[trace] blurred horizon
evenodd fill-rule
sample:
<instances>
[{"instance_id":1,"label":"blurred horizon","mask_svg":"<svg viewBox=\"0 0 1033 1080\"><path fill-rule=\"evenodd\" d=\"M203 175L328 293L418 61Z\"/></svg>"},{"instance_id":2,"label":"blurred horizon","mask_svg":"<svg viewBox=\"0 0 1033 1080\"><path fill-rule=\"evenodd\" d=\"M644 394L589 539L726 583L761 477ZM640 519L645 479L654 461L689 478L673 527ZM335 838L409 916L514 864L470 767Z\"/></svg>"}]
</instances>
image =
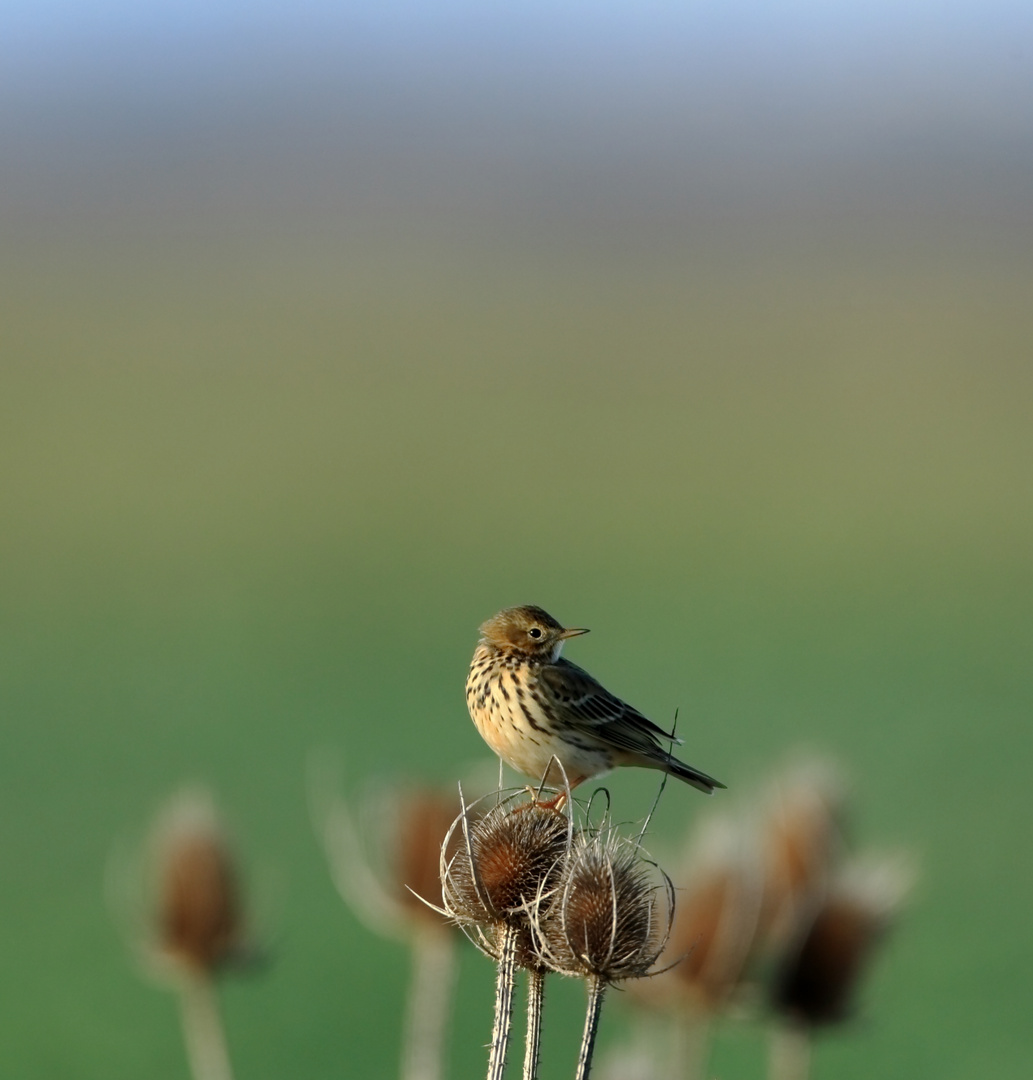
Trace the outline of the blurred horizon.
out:
<instances>
[{"instance_id":1,"label":"blurred horizon","mask_svg":"<svg viewBox=\"0 0 1033 1080\"><path fill-rule=\"evenodd\" d=\"M228 213L241 198L257 212L301 208L371 213L398 208L531 212L553 203L558 216L577 208L577 196L590 183L596 212L632 216L666 211L667 223L685 213L722 216L760 210L801 213L865 208L917 215L968 212L990 199L1003 219L1024 221L1032 171L1033 77L1023 43L1031 39L1033 13L1022 4L832 5L740 3L726 7L539 5L513 12L467 4L411 3L384 5L178 5L8 5L7 33L0 45L0 128L5 142L0 207L5 215L60 211L98 203L110 213L123 203L171 213L188 207Z\"/></svg>"}]
</instances>

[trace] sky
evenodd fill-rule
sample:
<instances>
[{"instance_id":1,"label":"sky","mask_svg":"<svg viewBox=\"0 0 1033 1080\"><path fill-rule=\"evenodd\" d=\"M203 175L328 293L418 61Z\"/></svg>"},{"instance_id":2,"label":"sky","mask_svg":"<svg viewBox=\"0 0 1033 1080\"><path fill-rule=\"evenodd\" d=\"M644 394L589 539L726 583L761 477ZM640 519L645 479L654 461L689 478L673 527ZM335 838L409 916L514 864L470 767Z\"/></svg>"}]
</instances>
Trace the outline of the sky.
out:
<instances>
[{"instance_id":1,"label":"sky","mask_svg":"<svg viewBox=\"0 0 1033 1080\"><path fill-rule=\"evenodd\" d=\"M897 104L918 109L934 100L971 113L1013 113L1028 125L1033 77L1033 8L1016 0L956 3L867 3L769 2L620 4L576 2L491 5L455 0L341 4L318 0L304 4L221 2L133 3L128 0L82 3L69 0L0 4L1 86L43 91L102 77L145 86L217 77L219 68L268 64L264 74L272 80L294 68L329 71L345 62L423 71L440 64L475 71L484 66L498 78L533 75L537 67L546 79L606 83L633 69L647 72L657 93L700 77L706 81L732 76L761 81L774 75L791 86L865 85L872 101L887 109L893 96L912 97Z\"/></svg>"},{"instance_id":2,"label":"sky","mask_svg":"<svg viewBox=\"0 0 1033 1080\"><path fill-rule=\"evenodd\" d=\"M887 188L946 207L960 194L1020 215L1033 181L1033 5L1010 0L952 3L777 3L749 0L720 4L582 2L487 5L466 0L296 4L186 1L173 3L43 1L0 5L0 209L63 205L114 191L120 199L149 198L183 178L175 198L221 187L239 201L256 182L280 192L290 186L308 206L320 201L316 187L372 194L418 188L420 198L460 189L468 202L516 193L531 200L547 178L550 192L610 191L659 207L672 195L714 200L814 196L814 182L846 192L863 186L878 200Z\"/></svg>"}]
</instances>

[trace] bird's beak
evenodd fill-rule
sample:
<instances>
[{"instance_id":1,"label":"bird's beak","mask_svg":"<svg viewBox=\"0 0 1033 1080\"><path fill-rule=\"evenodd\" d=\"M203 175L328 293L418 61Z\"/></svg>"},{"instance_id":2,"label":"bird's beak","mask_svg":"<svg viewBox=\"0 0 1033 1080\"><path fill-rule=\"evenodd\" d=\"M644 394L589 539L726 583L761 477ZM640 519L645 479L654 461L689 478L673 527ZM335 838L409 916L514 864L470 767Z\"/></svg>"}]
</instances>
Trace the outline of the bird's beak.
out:
<instances>
[{"instance_id":1,"label":"bird's beak","mask_svg":"<svg viewBox=\"0 0 1033 1080\"><path fill-rule=\"evenodd\" d=\"M559 636L561 640L565 640L588 633L590 629L586 628L568 628L563 630Z\"/></svg>"}]
</instances>

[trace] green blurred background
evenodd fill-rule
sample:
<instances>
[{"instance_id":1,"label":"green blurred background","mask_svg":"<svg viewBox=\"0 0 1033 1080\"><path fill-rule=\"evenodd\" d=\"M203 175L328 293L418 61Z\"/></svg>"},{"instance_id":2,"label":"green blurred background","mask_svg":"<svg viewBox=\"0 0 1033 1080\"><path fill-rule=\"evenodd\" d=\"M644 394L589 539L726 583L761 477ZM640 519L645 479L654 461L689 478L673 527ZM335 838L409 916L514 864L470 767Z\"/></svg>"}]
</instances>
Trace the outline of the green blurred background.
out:
<instances>
[{"instance_id":1,"label":"green blurred background","mask_svg":"<svg viewBox=\"0 0 1033 1080\"><path fill-rule=\"evenodd\" d=\"M688 758L744 796L800 745L834 755L855 783L855 831L863 844L913 851L922 879L901 927L867 983L858 1021L819 1045L814 1075L1021 1076L1029 1068L1033 875L1028 859L1033 551L1033 166L1028 13L1017 6L911 10L733 5L724 11L531 6L517 17L456 4L254 11L232 4L167 11L100 5L89 20L58 2L10 9L2 84L0 484L0 791L2 1039L11 1076L182 1077L186 1069L171 998L141 983L104 903L101 877L114 842L141 834L160 803L185 780L211 784L244 846L275 957L264 976L226 985L229 1042L240 1077L395 1076L406 953L371 936L337 900L306 814L305 758L314 747L337 752L349 791L377 776L448 781L487 755L467 717L461 689L478 622L505 605L530 601L595 632L569 654L656 719L679 713ZM479 1075L490 1021L491 968L470 951L464 954L451 1075ZM546 1079L570 1074L580 1022L580 989L557 990L546 1034ZM762 1076L763 1044L754 1030L729 1030L716 1049L714 1076ZM667 791L654 828L673 845L705 804L681 787ZM656 778L622 773L609 781L619 817L643 815ZM622 1033L616 1009L603 1043Z\"/></svg>"}]
</instances>

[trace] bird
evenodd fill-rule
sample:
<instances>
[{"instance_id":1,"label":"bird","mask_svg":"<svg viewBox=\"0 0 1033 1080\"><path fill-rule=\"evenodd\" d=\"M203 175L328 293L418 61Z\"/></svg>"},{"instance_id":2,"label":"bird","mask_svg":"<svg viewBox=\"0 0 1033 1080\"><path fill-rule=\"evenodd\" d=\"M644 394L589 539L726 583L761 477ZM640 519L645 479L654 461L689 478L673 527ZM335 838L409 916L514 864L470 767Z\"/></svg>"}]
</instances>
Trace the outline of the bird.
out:
<instances>
[{"instance_id":1,"label":"bird","mask_svg":"<svg viewBox=\"0 0 1033 1080\"><path fill-rule=\"evenodd\" d=\"M565 641L588 632L586 628L566 628L539 606L525 605L504 609L482 624L466 682L467 705L475 726L494 753L512 768L542 783L571 789L618 766L636 766L661 770L708 794L726 785L672 756L661 742L682 743L631 706L604 688L591 674L561 656ZM566 799L564 791L554 802Z\"/></svg>"}]
</instances>

